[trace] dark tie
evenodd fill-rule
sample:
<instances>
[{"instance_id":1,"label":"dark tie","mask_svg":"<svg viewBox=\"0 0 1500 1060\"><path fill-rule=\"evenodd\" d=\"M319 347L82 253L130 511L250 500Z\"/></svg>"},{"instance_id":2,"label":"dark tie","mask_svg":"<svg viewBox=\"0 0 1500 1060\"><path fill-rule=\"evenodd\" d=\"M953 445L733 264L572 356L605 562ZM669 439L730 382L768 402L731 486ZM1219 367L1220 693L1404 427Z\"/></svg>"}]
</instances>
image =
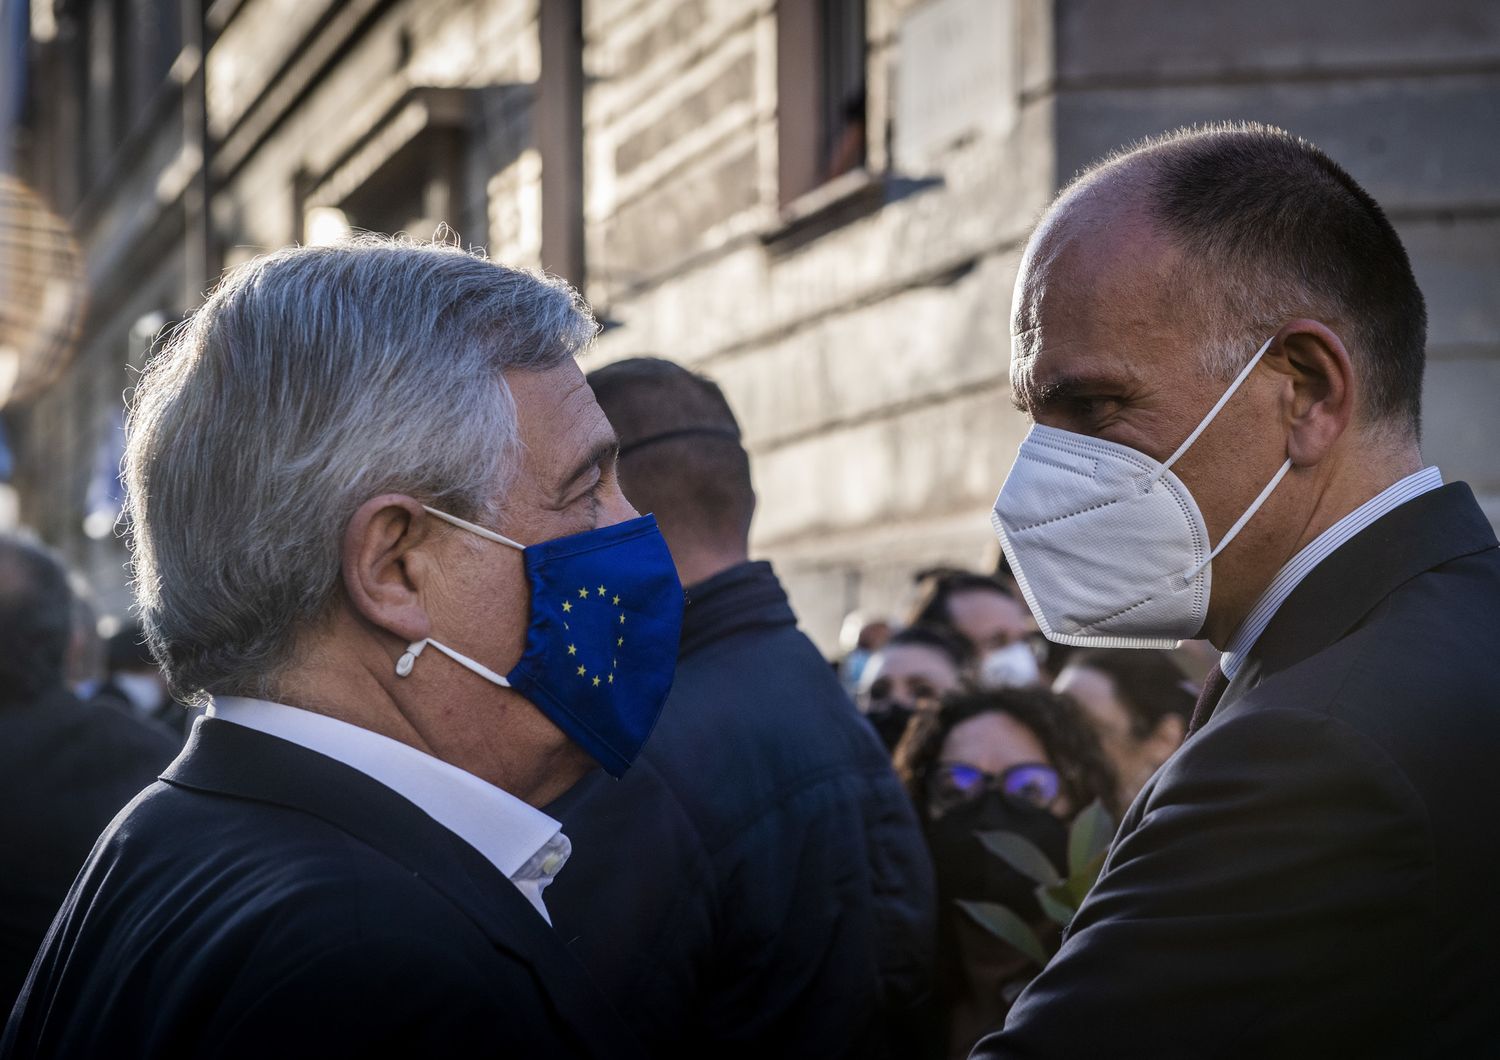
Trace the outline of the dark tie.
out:
<instances>
[{"instance_id":1,"label":"dark tie","mask_svg":"<svg viewBox=\"0 0 1500 1060\"><path fill-rule=\"evenodd\" d=\"M1228 686L1229 682L1217 662L1209 673L1197 700L1186 734L1190 736L1208 722Z\"/></svg>"}]
</instances>

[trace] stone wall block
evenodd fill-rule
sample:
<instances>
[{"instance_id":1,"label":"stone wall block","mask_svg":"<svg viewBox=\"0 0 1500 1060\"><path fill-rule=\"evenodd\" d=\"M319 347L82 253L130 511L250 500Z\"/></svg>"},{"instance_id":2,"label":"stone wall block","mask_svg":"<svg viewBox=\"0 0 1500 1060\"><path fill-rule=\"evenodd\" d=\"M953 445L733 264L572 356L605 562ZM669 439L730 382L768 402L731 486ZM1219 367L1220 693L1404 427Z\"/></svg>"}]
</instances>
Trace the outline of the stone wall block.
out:
<instances>
[{"instance_id":1,"label":"stone wall block","mask_svg":"<svg viewBox=\"0 0 1500 1060\"><path fill-rule=\"evenodd\" d=\"M1062 83L1078 80L1114 80L1322 72L1353 68L1464 64L1500 60L1500 5L1480 0L1323 0L1258 0L1254 3L1206 3L1201 0L1056 0L1057 68Z\"/></svg>"},{"instance_id":2,"label":"stone wall block","mask_svg":"<svg viewBox=\"0 0 1500 1060\"><path fill-rule=\"evenodd\" d=\"M1439 210L1456 207L1492 209L1500 205L1500 134L1500 73L1487 75L1324 82L1220 85L1062 92L1057 99L1058 169L1064 179L1122 144L1188 124L1224 120L1256 120L1278 125L1319 145L1346 168L1386 209L1399 212Z\"/></svg>"}]
</instances>

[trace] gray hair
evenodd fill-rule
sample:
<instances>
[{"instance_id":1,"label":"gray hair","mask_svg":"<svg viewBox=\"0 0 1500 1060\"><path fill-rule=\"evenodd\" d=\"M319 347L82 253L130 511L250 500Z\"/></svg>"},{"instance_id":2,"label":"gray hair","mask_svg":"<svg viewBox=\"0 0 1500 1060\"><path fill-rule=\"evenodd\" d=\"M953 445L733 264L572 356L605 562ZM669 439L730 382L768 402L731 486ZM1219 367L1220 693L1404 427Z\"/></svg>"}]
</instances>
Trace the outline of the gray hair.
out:
<instances>
[{"instance_id":1,"label":"gray hair","mask_svg":"<svg viewBox=\"0 0 1500 1060\"><path fill-rule=\"evenodd\" d=\"M177 695L192 696L202 691L270 697L304 630L329 614L335 602L343 531L359 505L383 492L402 493L468 518L493 517L515 471L519 443L513 400L501 372L547 369L566 362L590 342L597 326L576 292L560 281L489 262L481 254L446 245L362 236L332 246L287 248L234 269L199 310L176 329L138 381L128 418L124 472L136 594L147 638Z\"/></svg>"}]
</instances>

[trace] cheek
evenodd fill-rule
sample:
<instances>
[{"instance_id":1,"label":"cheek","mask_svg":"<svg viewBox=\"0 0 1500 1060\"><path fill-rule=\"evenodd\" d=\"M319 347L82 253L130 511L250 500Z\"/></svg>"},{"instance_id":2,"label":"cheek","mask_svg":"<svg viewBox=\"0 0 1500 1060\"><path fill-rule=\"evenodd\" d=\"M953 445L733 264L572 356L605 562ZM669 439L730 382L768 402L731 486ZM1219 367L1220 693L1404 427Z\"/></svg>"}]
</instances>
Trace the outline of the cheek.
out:
<instances>
[{"instance_id":1,"label":"cheek","mask_svg":"<svg viewBox=\"0 0 1500 1060\"><path fill-rule=\"evenodd\" d=\"M483 653L480 658L494 660L508 670L519 659L524 647L530 612L530 594L519 552L513 560L508 557L487 557L469 565L456 585L458 604L456 620L461 623L466 639Z\"/></svg>"}]
</instances>

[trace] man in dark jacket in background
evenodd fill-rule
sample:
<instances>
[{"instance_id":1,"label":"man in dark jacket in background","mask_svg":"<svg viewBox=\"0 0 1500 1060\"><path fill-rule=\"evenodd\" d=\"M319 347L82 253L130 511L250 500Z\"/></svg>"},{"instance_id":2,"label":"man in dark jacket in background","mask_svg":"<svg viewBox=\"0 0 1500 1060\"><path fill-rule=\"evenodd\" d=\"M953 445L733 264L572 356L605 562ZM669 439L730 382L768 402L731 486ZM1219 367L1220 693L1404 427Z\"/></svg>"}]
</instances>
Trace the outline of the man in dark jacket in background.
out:
<instances>
[{"instance_id":1,"label":"man in dark jacket in background","mask_svg":"<svg viewBox=\"0 0 1500 1060\"><path fill-rule=\"evenodd\" d=\"M46 932L97 837L116 814L171 761L179 745L167 735L109 706L81 703L65 686L66 659L72 631L73 596L64 568L46 550L12 535L0 535L0 682L0 1020L11 1008Z\"/></svg>"},{"instance_id":2,"label":"man in dark jacket in background","mask_svg":"<svg viewBox=\"0 0 1500 1060\"><path fill-rule=\"evenodd\" d=\"M620 438L620 484L638 510L655 512L688 593L676 682L655 732L632 773L619 782L595 774L551 808L575 843L568 869L547 892L557 929L636 1028L652 1055L905 1056L931 973L934 897L930 863L914 813L873 732L859 716L829 667L805 636L769 563L748 561L748 532L755 500L737 423L717 385L668 361L642 358L615 363L590 374L589 381Z\"/></svg>"}]
</instances>

